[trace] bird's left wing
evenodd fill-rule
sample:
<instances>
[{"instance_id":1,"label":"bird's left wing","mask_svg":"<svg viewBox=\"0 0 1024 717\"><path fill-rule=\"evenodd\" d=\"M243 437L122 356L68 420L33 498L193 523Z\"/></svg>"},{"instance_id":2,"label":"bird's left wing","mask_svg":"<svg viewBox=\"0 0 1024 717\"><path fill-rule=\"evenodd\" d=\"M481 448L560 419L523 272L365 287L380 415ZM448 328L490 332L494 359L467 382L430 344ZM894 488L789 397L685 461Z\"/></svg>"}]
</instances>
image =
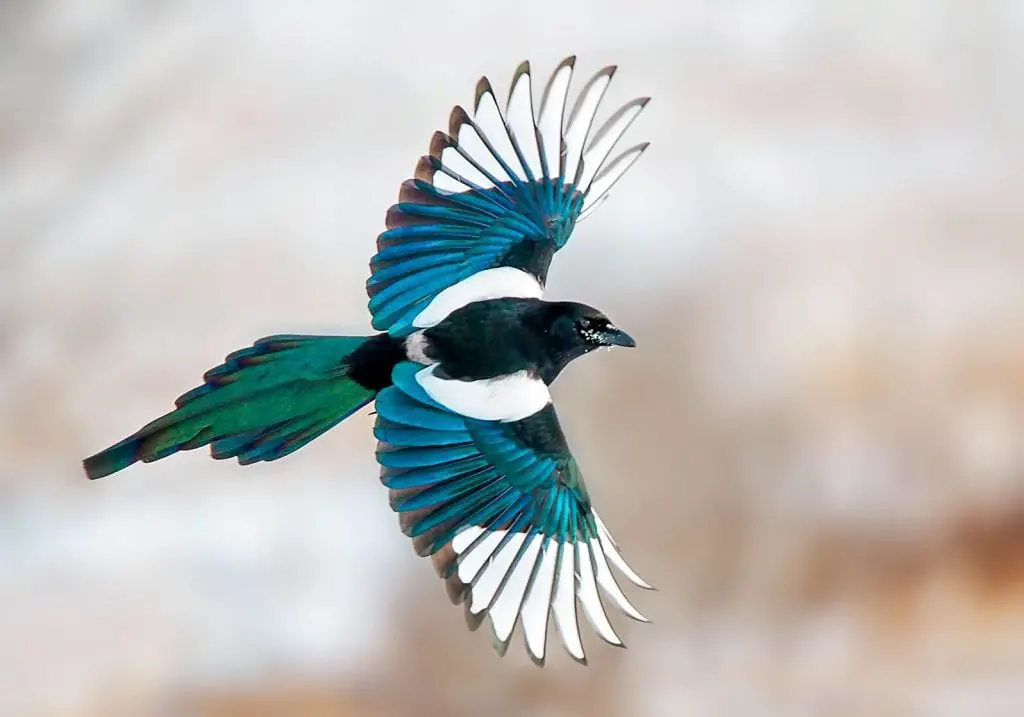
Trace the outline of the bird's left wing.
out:
<instances>
[{"instance_id":1,"label":"bird's left wing","mask_svg":"<svg viewBox=\"0 0 1024 717\"><path fill-rule=\"evenodd\" d=\"M570 112L565 111L575 58L569 57L558 66L548 82L535 112L529 63L522 63L515 73L503 112L487 79L482 77L477 86L472 115L459 105L451 112L448 133L435 132L428 155L421 158L413 177L403 184L398 202L387 211L386 230L379 236L367 286L373 328L396 335L437 323L451 311L471 301L502 296L540 297L552 255L566 243L575 225L595 207L647 147L646 143L634 146L611 158L611 153L620 138L649 100L641 97L622 106L594 132L596 113L617 68L605 67L586 82Z\"/></svg>"},{"instance_id":2,"label":"bird's left wing","mask_svg":"<svg viewBox=\"0 0 1024 717\"><path fill-rule=\"evenodd\" d=\"M475 630L488 614L491 619L495 649L504 655L516 623L521 625L529 655L543 665L550 614L558 628L564 646L575 660L586 662L578 625L577 602L600 637L615 645L622 645L606 615L600 592L628 616L646 622L617 585L609 564L639 587L650 588L624 561L607 529L592 507L579 469L569 450L552 405L522 420L507 422L472 419L453 412L431 398L416 379L423 366L403 361L393 372L394 384L378 394L376 431L383 483L390 488L392 507L399 512L401 525L420 555L431 555L454 603L464 602L468 624Z\"/></svg>"}]
</instances>

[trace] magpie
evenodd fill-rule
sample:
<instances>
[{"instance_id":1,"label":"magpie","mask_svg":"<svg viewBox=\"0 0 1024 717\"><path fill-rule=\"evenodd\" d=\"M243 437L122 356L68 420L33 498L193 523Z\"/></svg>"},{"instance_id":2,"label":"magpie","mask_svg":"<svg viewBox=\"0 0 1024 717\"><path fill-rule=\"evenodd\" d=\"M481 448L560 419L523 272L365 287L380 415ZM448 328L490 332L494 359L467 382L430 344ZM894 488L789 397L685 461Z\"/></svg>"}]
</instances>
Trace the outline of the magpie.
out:
<instances>
[{"instance_id":1,"label":"magpie","mask_svg":"<svg viewBox=\"0 0 1024 717\"><path fill-rule=\"evenodd\" d=\"M420 556L430 556L454 604L464 604L467 622L474 631L489 615L495 650L503 656L518 622L531 660L543 666L551 617L569 656L586 664L579 626L578 605L601 639L622 647L600 596L637 621L647 621L623 593L611 568L639 588L651 588L626 562L595 508L553 407L549 386L570 362L600 347L635 347L635 341L600 311L583 303L545 301L543 295L551 257L567 243L577 223L590 215L649 145L641 143L611 156L619 140L648 103L646 96L625 104L594 130L595 119L616 67L605 67L586 82L569 110L569 91L576 57L558 64L535 105L529 62L516 68L503 111L486 76L477 83L472 113L457 105L450 114L447 133L438 131L386 215L366 285L374 336L273 335L232 353L204 375L204 383L178 397L175 409L83 462L90 480L208 444L214 459L236 458L241 465L275 460L291 454L372 401L380 476L403 530Z\"/></svg>"}]
</instances>

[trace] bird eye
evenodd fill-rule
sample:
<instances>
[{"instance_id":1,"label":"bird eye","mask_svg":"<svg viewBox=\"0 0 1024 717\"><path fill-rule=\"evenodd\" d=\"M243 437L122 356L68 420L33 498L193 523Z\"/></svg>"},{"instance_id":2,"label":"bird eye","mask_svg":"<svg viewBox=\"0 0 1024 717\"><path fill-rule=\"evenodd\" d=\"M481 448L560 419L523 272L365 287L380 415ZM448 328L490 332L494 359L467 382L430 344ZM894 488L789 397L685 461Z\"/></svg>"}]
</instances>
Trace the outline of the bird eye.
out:
<instances>
[{"instance_id":1,"label":"bird eye","mask_svg":"<svg viewBox=\"0 0 1024 717\"><path fill-rule=\"evenodd\" d=\"M581 327L585 329L591 327L591 320L586 317L581 317L579 322Z\"/></svg>"}]
</instances>

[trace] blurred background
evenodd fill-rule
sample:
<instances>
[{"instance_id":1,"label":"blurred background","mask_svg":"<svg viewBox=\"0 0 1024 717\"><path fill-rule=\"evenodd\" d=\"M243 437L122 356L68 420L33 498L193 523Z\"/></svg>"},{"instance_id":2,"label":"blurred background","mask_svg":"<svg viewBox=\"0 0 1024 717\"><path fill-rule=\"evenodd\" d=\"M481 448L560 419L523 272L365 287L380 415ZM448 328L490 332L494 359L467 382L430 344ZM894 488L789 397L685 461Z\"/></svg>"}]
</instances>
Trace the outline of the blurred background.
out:
<instances>
[{"instance_id":1,"label":"blurred background","mask_svg":"<svg viewBox=\"0 0 1024 717\"><path fill-rule=\"evenodd\" d=\"M509 3L7 0L0 14L0 715L61 717L438 716L512 715L998 717L1024 714L1024 82L1024 5L1014 0L833 1L581 0ZM638 338L640 349L594 355L567 370L554 389L563 422L603 515L633 566L660 589L636 597L653 626L618 621L630 650L612 650L588 632L590 668L554 651L544 671L530 664L518 636L504 660L493 655L486 632L469 633L427 561L415 557L377 479L370 416L357 417L287 460L244 468L194 452L89 484L79 461L163 412L228 352L273 332L369 332L363 281L385 211L454 103L469 103L480 74L505 88L517 63L530 58L538 78L575 52L581 77L619 62L605 112L640 94L655 97L628 137L654 143L553 265L550 293L600 306Z\"/></svg>"}]
</instances>

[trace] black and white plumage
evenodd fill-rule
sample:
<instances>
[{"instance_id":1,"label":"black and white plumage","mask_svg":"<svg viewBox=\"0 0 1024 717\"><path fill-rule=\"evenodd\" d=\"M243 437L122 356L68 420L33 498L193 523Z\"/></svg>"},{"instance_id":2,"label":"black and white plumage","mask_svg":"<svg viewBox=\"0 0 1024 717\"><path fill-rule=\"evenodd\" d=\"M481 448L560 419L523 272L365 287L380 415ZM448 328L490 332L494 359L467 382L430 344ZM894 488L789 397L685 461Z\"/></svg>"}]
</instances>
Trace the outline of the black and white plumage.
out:
<instances>
[{"instance_id":1,"label":"black and white plumage","mask_svg":"<svg viewBox=\"0 0 1024 717\"><path fill-rule=\"evenodd\" d=\"M409 362L399 364L377 402L382 480L392 489L392 502L420 554L431 554L455 601L465 602L468 621L475 628L489 614L496 649L503 654L515 625L521 624L528 652L536 662L544 662L550 613L570 656L585 661L578 625L577 604L602 639L622 645L607 616L601 594L634 620L645 620L617 585L612 568L638 587L650 588L626 563L592 505L579 468L569 451L547 387L571 360L599 346L635 344L598 310L579 304L545 302L542 295L551 258L567 241L577 222L591 212L648 145L638 144L612 157L614 146L647 103L646 97L629 102L597 127L596 115L616 68L603 68L584 85L571 109L567 99L575 61L570 57L557 67L535 106L529 64L523 63L515 73L503 112L487 79L479 81L472 113L456 106L447 133L437 133L388 215L368 283L375 328L403 338Z\"/></svg>"},{"instance_id":2,"label":"black and white plumage","mask_svg":"<svg viewBox=\"0 0 1024 717\"><path fill-rule=\"evenodd\" d=\"M467 620L474 629L490 614L496 649L503 655L517 620L521 624L530 656L540 664L545 660L550 611L567 652L579 661L586 661L578 625L577 600L597 634L613 645L623 644L608 620L598 589L630 618L647 621L628 600L613 577L611 565L638 587L650 588L626 563L606 527L593 509L577 463L569 451L553 406L549 403L529 417L512 421L469 419L432 399L422 387L418 367L408 361L395 367L394 384L378 396L376 434L383 481L391 490L392 506L401 513L401 523L420 555L431 555L455 602L465 602Z\"/></svg>"},{"instance_id":3,"label":"black and white plumage","mask_svg":"<svg viewBox=\"0 0 1024 717\"><path fill-rule=\"evenodd\" d=\"M544 288L551 259L566 244L577 223L595 209L648 145L638 144L615 154L616 145L647 103L646 97L625 104L601 123L596 120L615 67L599 70L569 102L574 58L562 62L538 95L527 62L515 71L507 101L500 105L488 80L479 81L471 112L456 106L446 133L438 131L386 217L386 231L379 235L366 287L376 336L274 335L234 352L204 375L203 384L179 396L172 411L83 462L86 474L93 479L209 444L214 459L236 458L242 464L277 460L294 452L373 401L376 409L377 460L401 525L421 555L429 555L475 629L489 615L496 648L504 654L516 625L521 625L529 655L540 664L546 659L549 627L553 621L570 656L584 662L579 610L606 642L622 644L606 614L606 601L636 620L644 620L620 588L615 575L641 588L649 587L626 563L595 508L552 405L549 386L571 361L599 347L636 345L600 311L581 303L545 301Z\"/></svg>"},{"instance_id":4,"label":"black and white plumage","mask_svg":"<svg viewBox=\"0 0 1024 717\"><path fill-rule=\"evenodd\" d=\"M478 82L472 115L459 105L452 111L447 133L435 132L428 154L420 159L413 178L403 184L398 203L387 212L387 231L380 235L367 286L374 329L395 334L410 326L423 327L442 320L452 309L477 300L505 297L541 297L552 255L564 246L578 221L587 216L647 148L647 143L637 144L612 157L613 148L649 101L640 97L617 110L594 132L596 115L616 68L607 66L586 83L570 109L567 96L576 58L568 58L559 65L545 87L535 113L529 63L521 64L514 76L504 114L487 78Z\"/></svg>"}]
</instances>

